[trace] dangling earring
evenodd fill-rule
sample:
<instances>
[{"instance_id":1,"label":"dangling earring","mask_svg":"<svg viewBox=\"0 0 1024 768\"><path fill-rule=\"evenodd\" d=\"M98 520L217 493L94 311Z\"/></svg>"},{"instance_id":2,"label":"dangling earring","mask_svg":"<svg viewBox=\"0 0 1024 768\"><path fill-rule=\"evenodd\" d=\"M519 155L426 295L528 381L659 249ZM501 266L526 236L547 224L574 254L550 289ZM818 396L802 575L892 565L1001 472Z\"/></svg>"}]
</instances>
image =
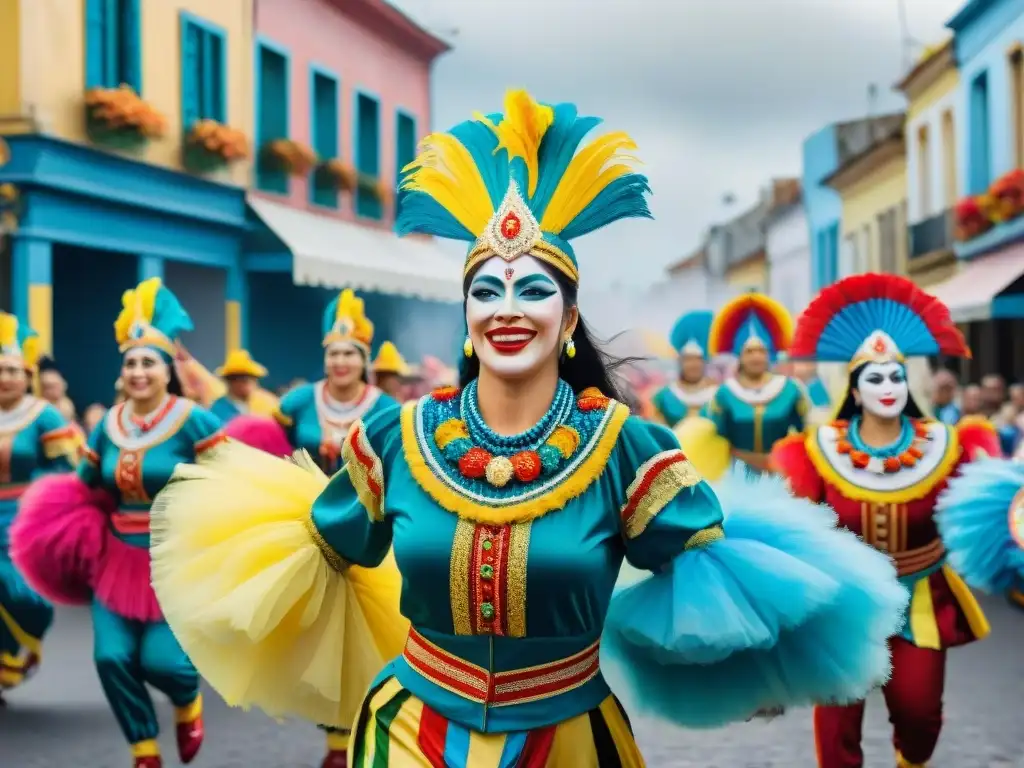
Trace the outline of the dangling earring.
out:
<instances>
[{"instance_id":1,"label":"dangling earring","mask_svg":"<svg viewBox=\"0 0 1024 768\"><path fill-rule=\"evenodd\" d=\"M570 336L565 342L565 353L568 359L573 359L576 354L576 349L574 341Z\"/></svg>"},{"instance_id":2,"label":"dangling earring","mask_svg":"<svg viewBox=\"0 0 1024 768\"><path fill-rule=\"evenodd\" d=\"M471 338L467 335L463 345L463 353L466 358L471 358L473 355L473 346Z\"/></svg>"}]
</instances>

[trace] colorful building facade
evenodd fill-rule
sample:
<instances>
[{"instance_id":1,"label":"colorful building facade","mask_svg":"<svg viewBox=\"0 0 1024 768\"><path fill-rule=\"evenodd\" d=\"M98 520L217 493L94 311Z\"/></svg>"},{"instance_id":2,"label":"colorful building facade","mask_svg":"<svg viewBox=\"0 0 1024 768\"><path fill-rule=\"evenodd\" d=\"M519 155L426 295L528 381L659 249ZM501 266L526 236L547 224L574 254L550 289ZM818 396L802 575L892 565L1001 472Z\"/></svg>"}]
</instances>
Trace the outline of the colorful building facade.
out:
<instances>
[{"instance_id":1,"label":"colorful building facade","mask_svg":"<svg viewBox=\"0 0 1024 768\"><path fill-rule=\"evenodd\" d=\"M200 329L188 342L198 357L213 364L241 337L240 315L244 281L243 238L247 227L244 186L249 176L248 160L238 143L251 133L252 0L168 0L158 3L135 0L82 0L57 4L20 0L0 0L0 133L11 147L11 160L0 169L0 182L13 182L20 191L19 229L6 242L1 268L8 306L34 326L57 358L80 405L93 401L109 402L119 365L110 325L120 306L121 293L141 278L159 275L177 292ZM218 144L197 142L191 128L200 120L215 121Z\"/></svg>"},{"instance_id":2,"label":"colorful building facade","mask_svg":"<svg viewBox=\"0 0 1024 768\"><path fill-rule=\"evenodd\" d=\"M428 353L449 359L462 334L458 269L430 240L395 237L392 226L400 201L397 190L403 167L415 158L418 141L430 130L431 66L449 47L382 0L352 0L343 4L326 0L261 0L256 6L253 86L256 159L249 203L254 226L247 258L252 271L248 285L252 307L274 306L275 313L249 313L250 348L272 371L288 377L319 372L319 314L331 290L349 285L360 292L377 327L376 343L392 337L408 358ZM308 327L308 344L286 342L277 312L293 317L292 335Z\"/></svg>"}]
</instances>

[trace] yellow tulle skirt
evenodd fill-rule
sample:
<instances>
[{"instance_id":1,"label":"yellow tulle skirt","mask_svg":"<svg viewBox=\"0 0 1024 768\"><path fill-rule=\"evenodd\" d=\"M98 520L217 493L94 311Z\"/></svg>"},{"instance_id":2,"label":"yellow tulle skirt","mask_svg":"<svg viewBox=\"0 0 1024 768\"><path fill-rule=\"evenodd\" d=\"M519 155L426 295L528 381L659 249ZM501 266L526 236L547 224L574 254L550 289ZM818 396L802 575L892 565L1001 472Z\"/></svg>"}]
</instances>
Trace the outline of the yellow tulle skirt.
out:
<instances>
[{"instance_id":1,"label":"yellow tulle skirt","mask_svg":"<svg viewBox=\"0 0 1024 768\"><path fill-rule=\"evenodd\" d=\"M691 463L704 478L712 482L721 478L731 466L733 462L728 441L720 436L714 423L706 418L698 416L685 419L676 426L674 430L683 451Z\"/></svg>"},{"instance_id":2,"label":"yellow tulle skirt","mask_svg":"<svg viewBox=\"0 0 1024 768\"><path fill-rule=\"evenodd\" d=\"M258 707L274 717L298 716L315 722L345 728L352 724L367 689L384 665L402 651L409 625L399 611L401 578L391 554L379 568L369 569L351 566L339 573L328 564L306 527L312 504L329 480L304 452L287 461L229 440L198 465L180 465L171 483L157 496L151 513L153 585L168 623L202 676L233 706Z\"/></svg>"}]
</instances>

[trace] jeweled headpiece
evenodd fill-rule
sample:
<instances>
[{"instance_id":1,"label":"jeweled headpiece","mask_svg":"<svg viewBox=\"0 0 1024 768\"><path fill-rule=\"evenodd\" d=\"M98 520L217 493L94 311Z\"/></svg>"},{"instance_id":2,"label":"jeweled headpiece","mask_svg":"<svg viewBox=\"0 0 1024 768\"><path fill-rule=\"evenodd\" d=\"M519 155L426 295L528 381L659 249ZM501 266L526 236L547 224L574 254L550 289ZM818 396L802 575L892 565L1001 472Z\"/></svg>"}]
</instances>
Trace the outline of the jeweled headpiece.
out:
<instances>
[{"instance_id":1,"label":"jeweled headpiece","mask_svg":"<svg viewBox=\"0 0 1024 768\"><path fill-rule=\"evenodd\" d=\"M693 311L685 314L679 318L673 327L670 337L671 344L680 354L698 356L707 360L708 339L713 318L713 313L706 311Z\"/></svg>"},{"instance_id":2,"label":"jeweled headpiece","mask_svg":"<svg viewBox=\"0 0 1024 768\"><path fill-rule=\"evenodd\" d=\"M735 298L725 304L714 317L709 334L708 348L712 356L728 352L739 357L743 350L752 347L764 348L768 353L770 359L774 361L779 353L786 352L792 339L793 321L788 311L783 305L767 296L755 293L748 293Z\"/></svg>"},{"instance_id":3,"label":"jeweled headpiece","mask_svg":"<svg viewBox=\"0 0 1024 768\"><path fill-rule=\"evenodd\" d=\"M126 291L122 297L122 309L114 324L115 336L122 354L134 348L149 347L158 351L169 360L173 360L176 352L175 343L181 333L193 330L193 322L172 291L163 285L160 278L151 278L139 284L136 288Z\"/></svg>"},{"instance_id":4,"label":"jeweled headpiece","mask_svg":"<svg viewBox=\"0 0 1024 768\"><path fill-rule=\"evenodd\" d=\"M15 315L7 313L0 312L0 356L15 358L21 361L25 368L32 371L36 369L41 353L39 338L35 331L26 325L21 323Z\"/></svg>"},{"instance_id":5,"label":"jeweled headpiece","mask_svg":"<svg viewBox=\"0 0 1024 768\"><path fill-rule=\"evenodd\" d=\"M326 308L323 318L323 339L322 343L324 347L336 342L348 342L360 347L368 356L374 333L373 323L365 316L364 301L351 289L344 289Z\"/></svg>"},{"instance_id":6,"label":"jeweled headpiece","mask_svg":"<svg viewBox=\"0 0 1024 768\"><path fill-rule=\"evenodd\" d=\"M865 363L902 362L909 357L944 355L969 358L971 353L962 334L953 321L945 304L920 289L910 280L902 276L870 273L848 277L822 290L799 317L791 350L792 357L827 362L846 362L851 371Z\"/></svg>"},{"instance_id":7,"label":"jeweled headpiece","mask_svg":"<svg viewBox=\"0 0 1024 768\"><path fill-rule=\"evenodd\" d=\"M579 117L574 104L538 104L525 90L508 91L505 100L505 114L477 115L444 133L431 134L423 140L419 157L405 168L400 214L396 226L398 234L420 233L472 243L464 265L464 276L483 260L496 256L510 262L528 253L555 268L576 284L579 280L579 268L570 241L625 217L651 218L645 195L650 192L647 178L632 171L634 141L621 131L597 138L576 152L586 135L602 121L595 117Z\"/></svg>"}]
</instances>

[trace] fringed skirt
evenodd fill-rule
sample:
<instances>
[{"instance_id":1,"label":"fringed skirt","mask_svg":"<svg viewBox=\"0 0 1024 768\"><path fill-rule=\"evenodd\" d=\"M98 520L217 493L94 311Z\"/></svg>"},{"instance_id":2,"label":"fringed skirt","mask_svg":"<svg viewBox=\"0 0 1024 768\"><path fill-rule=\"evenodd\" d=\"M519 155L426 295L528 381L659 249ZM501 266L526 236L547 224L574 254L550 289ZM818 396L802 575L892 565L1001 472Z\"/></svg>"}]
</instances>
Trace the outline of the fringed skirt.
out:
<instances>
[{"instance_id":1,"label":"fringed skirt","mask_svg":"<svg viewBox=\"0 0 1024 768\"><path fill-rule=\"evenodd\" d=\"M410 693L392 676L372 688L363 704L350 741L353 768L644 768L645 764L635 741L626 715L618 701L611 695L595 709L552 726L526 731L503 733L481 733L447 720Z\"/></svg>"}]
</instances>

